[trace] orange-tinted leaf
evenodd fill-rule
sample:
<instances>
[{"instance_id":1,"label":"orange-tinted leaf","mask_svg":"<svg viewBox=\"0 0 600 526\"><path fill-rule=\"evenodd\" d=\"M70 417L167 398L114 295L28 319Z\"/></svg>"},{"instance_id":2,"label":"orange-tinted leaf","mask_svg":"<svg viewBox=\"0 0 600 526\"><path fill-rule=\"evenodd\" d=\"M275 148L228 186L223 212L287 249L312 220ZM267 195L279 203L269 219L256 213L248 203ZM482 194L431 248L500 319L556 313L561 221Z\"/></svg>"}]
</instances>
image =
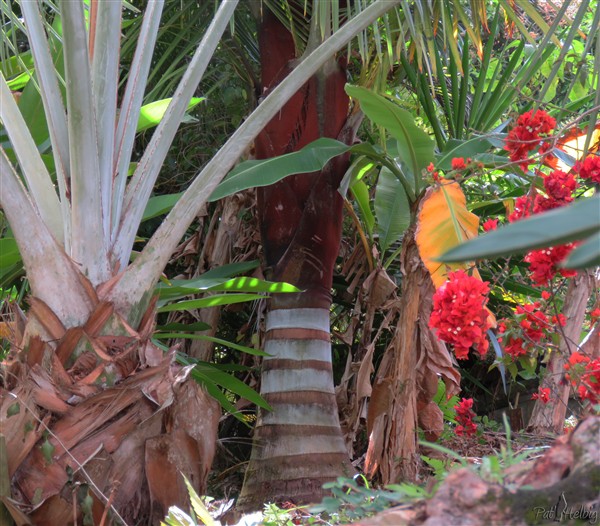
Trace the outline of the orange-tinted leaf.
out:
<instances>
[{"instance_id":1,"label":"orange-tinted leaf","mask_svg":"<svg viewBox=\"0 0 600 526\"><path fill-rule=\"evenodd\" d=\"M582 160L584 153L585 144L587 139L587 130L582 131L576 128L565 134L555 146L577 161ZM600 147L600 124L597 124L591 138L587 152L588 155L597 152ZM561 170L567 172L572 168L563 161L559 157L556 162L556 166L552 165L553 167Z\"/></svg>"},{"instance_id":2,"label":"orange-tinted leaf","mask_svg":"<svg viewBox=\"0 0 600 526\"><path fill-rule=\"evenodd\" d=\"M428 189L420 207L416 235L416 240L420 255L431 276L437 290L447 279L448 272L471 267L471 263L456 263L448 264L435 261L439 256L460 243L477 236L479 219L476 215L468 211L466 207L466 198L459 184L453 181ZM475 270L474 275L480 276Z\"/></svg>"}]
</instances>

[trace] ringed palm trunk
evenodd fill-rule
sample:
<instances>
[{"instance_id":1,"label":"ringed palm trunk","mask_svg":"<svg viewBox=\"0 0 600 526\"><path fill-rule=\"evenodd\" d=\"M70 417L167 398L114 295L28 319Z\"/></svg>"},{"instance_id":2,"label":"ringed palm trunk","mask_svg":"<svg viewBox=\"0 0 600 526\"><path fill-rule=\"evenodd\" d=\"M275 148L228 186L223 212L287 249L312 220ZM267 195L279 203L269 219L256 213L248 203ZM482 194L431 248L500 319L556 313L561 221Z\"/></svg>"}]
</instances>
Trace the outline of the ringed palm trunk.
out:
<instances>
[{"instance_id":1,"label":"ringed palm trunk","mask_svg":"<svg viewBox=\"0 0 600 526\"><path fill-rule=\"evenodd\" d=\"M266 318L265 350L270 356L264 358L261 380L261 393L274 411L260 411L255 429L252 453L238 505L242 509L259 509L264 502L290 500L299 503L319 501L323 495L322 484L344 475L349 476L353 471L340 427L333 383L330 336L331 283L341 236L343 200L337 189L348 166L348 157L334 159L321 172L290 177L273 186L259 189L258 209L268 274L271 279L292 283L304 291L298 294L275 296L271 299ZM349 101L344 91L345 71L333 61L322 73L310 79L260 134L256 143L256 158L267 158L297 150L321 136L328 136L351 142L355 132L347 123ZM260 45L264 87L272 88L285 76L295 55L294 43L290 34L273 16L265 13L261 26Z\"/></svg>"}]
</instances>

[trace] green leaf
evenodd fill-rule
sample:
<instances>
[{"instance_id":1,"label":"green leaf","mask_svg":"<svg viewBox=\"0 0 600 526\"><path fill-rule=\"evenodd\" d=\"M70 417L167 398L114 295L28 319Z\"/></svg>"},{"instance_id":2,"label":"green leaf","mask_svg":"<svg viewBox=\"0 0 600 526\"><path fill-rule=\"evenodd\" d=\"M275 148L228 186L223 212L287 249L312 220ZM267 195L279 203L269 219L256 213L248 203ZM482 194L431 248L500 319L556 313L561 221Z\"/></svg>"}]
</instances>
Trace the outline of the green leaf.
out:
<instances>
[{"instance_id":1,"label":"green leaf","mask_svg":"<svg viewBox=\"0 0 600 526\"><path fill-rule=\"evenodd\" d=\"M198 278L191 280L172 280L167 284L159 283L157 289L160 298L159 302L159 306L164 305L167 300L174 300L197 292L200 290L206 290L210 287L219 284L236 275L251 271L258 267L259 262L256 260L246 262L227 264L208 271Z\"/></svg>"},{"instance_id":2,"label":"green leaf","mask_svg":"<svg viewBox=\"0 0 600 526\"><path fill-rule=\"evenodd\" d=\"M267 186L275 183L290 175L320 171L333 158L348 151L351 147L337 140L327 138L320 138L304 147L299 151L264 160L251 160L239 163L217 187L209 199L212 202L227 196L249 188Z\"/></svg>"},{"instance_id":3,"label":"green leaf","mask_svg":"<svg viewBox=\"0 0 600 526\"><path fill-rule=\"evenodd\" d=\"M398 241L410 223L410 207L406 193L401 183L390 170L382 167L376 188L374 204L377 221L377 230L379 237L379 244L383 253L393 244Z\"/></svg>"},{"instance_id":4,"label":"green leaf","mask_svg":"<svg viewBox=\"0 0 600 526\"><path fill-rule=\"evenodd\" d=\"M143 221L162 215L167 214L172 209L183 193L177 193L173 194L167 194L153 197L149 199L141 221Z\"/></svg>"},{"instance_id":5,"label":"green leaf","mask_svg":"<svg viewBox=\"0 0 600 526\"><path fill-rule=\"evenodd\" d=\"M358 204L361 214L361 216L369 234L372 235L375 224L375 218L371 209L369 191L367 184L362 180L358 180L351 186L351 190Z\"/></svg>"},{"instance_id":6,"label":"green leaf","mask_svg":"<svg viewBox=\"0 0 600 526\"><path fill-rule=\"evenodd\" d=\"M196 526L195 521L187 514L175 506L171 506L168 511L168 514L164 521L165 522L161 521L161 526Z\"/></svg>"},{"instance_id":7,"label":"green leaf","mask_svg":"<svg viewBox=\"0 0 600 526\"><path fill-rule=\"evenodd\" d=\"M273 282L262 280L258 278L248 277L236 277L228 280L224 282L210 287L206 289L207 291L252 292L285 293L292 293L301 292L301 290L290 284L283 282Z\"/></svg>"},{"instance_id":8,"label":"green leaf","mask_svg":"<svg viewBox=\"0 0 600 526\"><path fill-rule=\"evenodd\" d=\"M20 406L18 402L14 403L8 407L7 412L7 417L10 417L15 415L19 413L20 411Z\"/></svg>"},{"instance_id":9,"label":"green leaf","mask_svg":"<svg viewBox=\"0 0 600 526\"><path fill-rule=\"evenodd\" d=\"M14 238L2 238L0 241L0 269L4 269L21 261L21 256L16 242Z\"/></svg>"},{"instance_id":10,"label":"green leaf","mask_svg":"<svg viewBox=\"0 0 600 526\"><path fill-rule=\"evenodd\" d=\"M53 459L53 454L55 450L55 446L53 445L46 439L42 444L40 448L43 456L48 463L52 463Z\"/></svg>"},{"instance_id":11,"label":"green leaf","mask_svg":"<svg viewBox=\"0 0 600 526\"><path fill-rule=\"evenodd\" d=\"M271 407L256 391L234 376L223 372L204 364L198 364L195 368L198 372L210 375L211 379L216 383L235 394L246 399L255 404L267 410L272 411Z\"/></svg>"},{"instance_id":12,"label":"green leaf","mask_svg":"<svg viewBox=\"0 0 600 526\"><path fill-rule=\"evenodd\" d=\"M478 154L483 153L491 147L491 143L486 138L480 137L476 137L468 140L462 140L452 139L448 140L445 147L435 164L437 169L446 170L451 170L451 162L453 158L462 157L466 159L469 158L473 158Z\"/></svg>"},{"instance_id":13,"label":"green leaf","mask_svg":"<svg viewBox=\"0 0 600 526\"><path fill-rule=\"evenodd\" d=\"M157 126L164 116L172 98L167 98L144 105L140 109L140 113L136 130L137 133L144 131ZM193 97L188 104L187 111L192 109L205 99L204 97Z\"/></svg>"},{"instance_id":14,"label":"green leaf","mask_svg":"<svg viewBox=\"0 0 600 526\"><path fill-rule=\"evenodd\" d=\"M410 170L413 176L419 176L433 158L434 150L434 143L426 133L415 124L414 117L408 112L402 109L398 105L383 97L365 88L347 85L346 92L352 97L358 100L364 113L376 124L385 128L397 139L400 157Z\"/></svg>"},{"instance_id":15,"label":"green leaf","mask_svg":"<svg viewBox=\"0 0 600 526\"><path fill-rule=\"evenodd\" d=\"M536 215L500 228L454 248L446 252L437 260L447 262L464 261L473 259L490 258L525 252L529 250L563 244L597 234L600 229L600 195L586 199L582 199L565 207Z\"/></svg>"},{"instance_id":16,"label":"green leaf","mask_svg":"<svg viewBox=\"0 0 600 526\"><path fill-rule=\"evenodd\" d=\"M202 322L196 322L194 323L170 323L163 325L157 326L155 330L162 331L166 331L170 332L175 331L188 331L186 332L204 331L210 329L212 325Z\"/></svg>"},{"instance_id":17,"label":"green leaf","mask_svg":"<svg viewBox=\"0 0 600 526\"><path fill-rule=\"evenodd\" d=\"M252 294L223 294L219 295L215 295L200 299L189 300L163 306L157 309L157 312L185 311L195 309L219 306L252 301L266 298L262 295Z\"/></svg>"},{"instance_id":18,"label":"green leaf","mask_svg":"<svg viewBox=\"0 0 600 526\"><path fill-rule=\"evenodd\" d=\"M193 510L195 514L202 522L206 526L216 526L216 523L210 514L200 498L188 480L185 476L183 476L188 492Z\"/></svg>"},{"instance_id":19,"label":"green leaf","mask_svg":"<svg viewBox=\"0 0 600 526\"><path fill-rule=\"evenodd\" d=\"M269 354L263 351L242 345L218 338L199 334L193 334L182 332L175 332L167 333L157 332L152 336L156 339L186 339L210 341L219 345L237 350L255 356L269 356Z\"/></svg>"},{"instance_id":20,"label":"green leaf","mask_svg":"<svg viewBox=\"0 0 600 526\"><path fill-rule=\"evenodd\" d=\"M590 236L583 244L575 249L568 257L563 266L567 268L577 269L588 268L592 268L600 265L600 230Z\"/></svg>"}]
</instances>

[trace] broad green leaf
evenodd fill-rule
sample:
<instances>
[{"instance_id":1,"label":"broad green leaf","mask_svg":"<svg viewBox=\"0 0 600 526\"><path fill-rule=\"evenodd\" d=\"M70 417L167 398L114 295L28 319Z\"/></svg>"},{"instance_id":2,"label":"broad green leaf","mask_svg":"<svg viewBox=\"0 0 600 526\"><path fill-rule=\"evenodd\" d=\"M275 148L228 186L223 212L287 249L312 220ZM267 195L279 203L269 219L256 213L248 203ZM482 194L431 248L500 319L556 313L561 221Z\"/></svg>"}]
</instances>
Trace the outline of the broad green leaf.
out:
<instances>
[{"instance_id":1,"label":"broad green leaf","mask_svg":"<svg viewBox=\"0 0 600 526\"><path fill-rule=\"evenodd\" d=\"M424 131L415 124L414 116L389 100L365 88L347 85L346 93L359 101L363 112L376 124L387 129L391 135L398 140L398 146L401 159L411 171L411 175L418 177L432 160L434 152L434 143Z\"/></svg>"},{"instance_id":2,"label":"broad green leaf","mask_svg":"<svg viewBox=\"0 0 600 526\"><path fill-rule=\"evenodd\" d=\"M249 188L267 186L275 183L290 175L320 171L333 158L348 151L351 147L337 140L327 138L320 138L296 152L264 160L251 160L242 162L230 172L228 176L218 185L209 199L212 202L227 196Z\"/></svg>"},{"instance_id":3,"label":"broad green leaf","mask_svg":"<svg viewBox=\"0 0 600 526\"><path fill-rule=\"evenodd\" d=\"M153 197L149 199L142 219L144 221L168 213L179 199L183 193L176 193L174 194L167 194Z\"/></svg>"},{"instance_id":4,"label":"broad green leaf","mask_svg":"<svg viewBox=\"0 0 600 526\"><path fill-rule=\"evenodd\" d=\"M140 113L136 130L137 133L144 131L157 126L164 116L172 98L167 98L144 105L140 109ZM204 97L195 97L190 100L186 111L190 111L192 109L205 99Z\"/></svg>"},{"instance_id":5,"label":"broad green leaf","mask_svg":"<svg viewBox=\"0 0 600 526\"><path fill-rule=\"evenodd\" d=\"M418 224L416 234L416 240L421 258L425 266L429 271L436 289L440 287L447 279L448 272L462 268L466 269L472 265L462 263L449 265L439 262L439 256L451 248L466 240L476 237L480 219L466 209L466 198L458 182L450 182L428 189L422 202L418 215Z\"/></svg>"},{"instance_id":6,"label":"broad green leaf","mask_svg":"<svg viewBox=\"0 0 600 526\"><path fill-rule=\"evenodd\" d=\"M5 269L3 268L9 267L21 261L21 256L19 252L17 244L14 238L10 238L0 238L0 269Z\"/></svg>"},{"instance_id":7,"label":"broad green leaf","mask_svg":"<svg viewBox=\"0 0 600 526\"><path fill-rule=\"evenodd\" d=\"M451 170L451 162L453 158L462 157L466 159L469 158L473 158L478 154L482 153L489 149L491 146L490 142L485 137L476 137L466 140L461 140L451 139L446 143L445 147L435 164L437 169L446 170Z\"/></svg>"},{"instance_id":8,"label":"broad green leaf","mask_svg":"<svg viewBox=\"0 0 600 526\"><path fill-rule=\"evenodd\" d=\"M374 206L377 220L377 230L379 237L379 244L383 253L389 249L391 245L398 241L404 232L408 228L411 219L409 202L402 184L394 174L386 168L382 168L377 184L374 202Z\"/></svg>"},{"instance_id":9,"label":"broad green leaf","mask_svg":"<svg viewBox=\"0 0 600 526\"><path fill-rule=\"evenodd\" d=\"M223 294L219 295L215 295L200 299L189 300L163 306L157 309L157 312L185 311L195 309L227 305L257 300L266 298L262 295L252 294Z\"/></svg>"},{"instance_id":10,"label":"broad green leaf","mask_svg":"<svg viewBox=\"0 0 600 526\"><path fill-rule=\"evenodd\" d=\"M582 199L565 207L536 215L500 228L469 242L448 250L438 257L438 261L451 262L506 256L535 249L562 244L582 239L595 234L600 230L600 197L596 196L588 199Z\"/></svg>"},{"instance_id":11,"label":"broad green leaf","mask_svg":"<svg viewBox=\"0 0 600 526\"><path fill-rule=\"evenodd\" d=\"M185 339L209 341L225 347L227 347L255 356L269 356L269 354L263 351L218 338L199 334L191 334L187 332L172 332L168 333L158 332L153 335L154 338L159 340L164 339ZM193 329L186 329L192 332Z\"/></svg>"}]
</instances>

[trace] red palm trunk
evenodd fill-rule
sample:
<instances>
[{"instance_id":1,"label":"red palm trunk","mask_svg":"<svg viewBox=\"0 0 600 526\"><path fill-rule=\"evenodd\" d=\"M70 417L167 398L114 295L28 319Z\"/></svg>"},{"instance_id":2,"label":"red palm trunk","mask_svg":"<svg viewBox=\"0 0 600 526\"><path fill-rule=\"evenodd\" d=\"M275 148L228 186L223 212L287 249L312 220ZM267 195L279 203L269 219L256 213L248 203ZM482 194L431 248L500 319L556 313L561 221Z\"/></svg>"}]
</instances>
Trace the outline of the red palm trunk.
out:
<instances>
[{"instance_id":1,"label":"red palm trunk","mask_svg":"<svg viewBox=\"0 0 600 526\"><path fill-rule=\"evenodd\" d=\"M239 503L242 508L260 508L267 500L303 502L318 501L322 495L321 484L352 472L339 423L333 383L329 334L330 289L341 236L343 200L337 189L349 163L347 156L336 158L321 172L290 177L273 186L261 188L258 194L258 209L264 247L270 278L291 283L304 290L301 294L273 296L269 308L265 349L271 356L264 359L261 392L275 411L260 413L255 432L252 456ZM309 80L259 136L256 143L257 158L267 158L298 150L319 137L332 137L348 141L353 139L353 131L346 126L349 100L344 91L345 77L344 67L333 61L327 70ZM287 75L295 58L295 47L291 35L271 14L266 13L261 23L260 44L263 86L270 90Z\"/></svg>"}]
</instances>

